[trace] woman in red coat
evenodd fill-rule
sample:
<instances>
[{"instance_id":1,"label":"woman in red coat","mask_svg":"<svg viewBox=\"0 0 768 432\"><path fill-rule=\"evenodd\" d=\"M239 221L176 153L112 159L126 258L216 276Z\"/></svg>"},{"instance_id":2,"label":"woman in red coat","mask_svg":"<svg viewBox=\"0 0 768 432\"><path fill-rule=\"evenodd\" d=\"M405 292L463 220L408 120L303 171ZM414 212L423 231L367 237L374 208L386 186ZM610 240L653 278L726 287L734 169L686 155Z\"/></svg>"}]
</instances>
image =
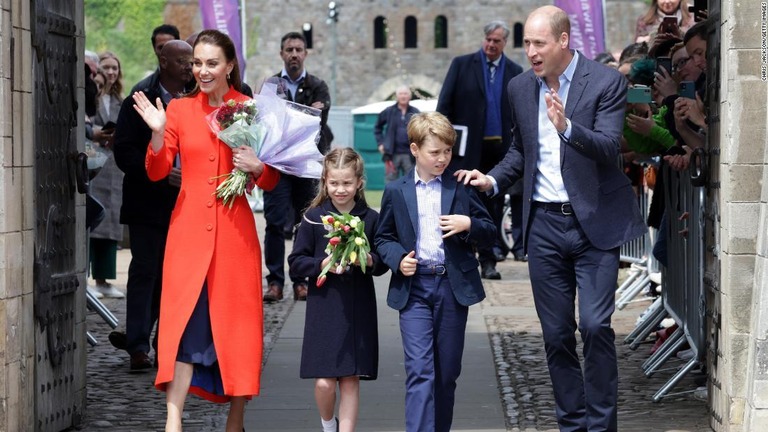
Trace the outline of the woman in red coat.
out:
<instances>
[{"instance_id":1,"label":"woman in red coat","mask_svg":"<svg viewBox=\"0 0 768 432\"><path fill-rule=\"evenodd\" d=\"M266 190L273 189L280 173L259 161L252 149L244 146L233 150L217 139L204 118L231 98L240 101L248 99L239 92L241 81L234 45L227 35L215 30L207 30L200 33L194 47L193 72L197 86L187 97L172 100L165 112L159 99L153 105L140 91L134 96L136 108L153 132L146 159L147 175L154 181L167 176L179 154L182 171L181 189L171 220L165 255L159 329L158 370L155 386L167 392L167 431L179 431L186 393L190 392L216 402L231 402L226 431L242 431L245 400L259 393L263 338L262 325L261 252L252 212L244 196L238 196L230 209L214 196L215 188L234 167L251 174L258 186Z\"/></svg>"}]
</instances>

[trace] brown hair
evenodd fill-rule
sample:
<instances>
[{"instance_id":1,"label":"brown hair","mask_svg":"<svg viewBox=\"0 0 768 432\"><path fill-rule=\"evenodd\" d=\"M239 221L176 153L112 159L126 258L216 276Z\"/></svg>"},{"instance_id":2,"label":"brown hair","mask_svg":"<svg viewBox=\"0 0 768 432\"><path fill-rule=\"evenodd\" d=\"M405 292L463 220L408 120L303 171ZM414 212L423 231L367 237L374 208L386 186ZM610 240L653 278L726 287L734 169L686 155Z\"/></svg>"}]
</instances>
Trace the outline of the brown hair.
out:
<instances>
[{"instance_id":1,"label":"brown hair","mask_svg":"<svg viewBox=\"0 0 768 432\"><path fill-rule=\"evenodd\" d=\"M656 22L658 15L658 0L652 0L651 4L648 10L642 18L642 20L646 25L650 25ZM688 3L684 1L686 0L681 0L678 5L678 9L681 13L681 23L677 23L683 25L684 25L690 21L691 15L687 7L683 5Z\"/></svg>"},{"instance_id":2,"label":"brown hair","mask_svg":"<svg viewBox=\"0 0 768 432\"><path fill-rule=\"evenodd\" d=\"M242 92L242 84L239 65L234 44L228 35L217 30L211 29L201 31L194 42L193 51L196 46L200 44L208 44L221 48L228 62L232 62L234 66L227 78L227 83L233 87L237 92ZM194 89L186 95L191 97L196 95L200 92L199 83L196 82Z\"/></svg>"},{"instance_id":3,"label":"brown hair","mask_svg":"<svg viewBox=\"0 0 768 432\"><path fill-rule=\"evenodd\" d=\"M122 82L123 75L122 71L121 62L114 52L106 51L99 55L99 69L101 66L101 61L108 59L113 59L117 62L118 68L118 76L114 84L110 85L106 80L106 74L105 77L105 88L109 88L106 94L108 94L122 100L123 83Z\"/></svg>"},{"instance_id":4,"label":"brown hair","mask_svg":"<svg viewBox=\"0 0 768 432\"><path fill-rule=\"evenodd\" d=\"M352 168L356 177L362 180L361 186L356 193L356 201L366 203L364 192L365 186L364 162L360 154L350 147L341 147L330 150L325 156L323 162L323 170L318 188L318 192L316 196L310 204L309 208L319 207L325 201L329 198L325 184L328 171L332 169L343 169Z\"/></svg>"},{"instance_id":5,"label":"brown hair","mask_svg":"<svg viewBox=\"0 0 768 432\"><path fill-rule=\"evenodd\" d=\"M408 124L407 131L409 141L420 148L425 141L429 136L433 136L444 143L452 146L455 144L456 136L456 132L449 120L442 114L438 112L424 112L422 113L414 114Z\"/></svg>"}]
</instances>

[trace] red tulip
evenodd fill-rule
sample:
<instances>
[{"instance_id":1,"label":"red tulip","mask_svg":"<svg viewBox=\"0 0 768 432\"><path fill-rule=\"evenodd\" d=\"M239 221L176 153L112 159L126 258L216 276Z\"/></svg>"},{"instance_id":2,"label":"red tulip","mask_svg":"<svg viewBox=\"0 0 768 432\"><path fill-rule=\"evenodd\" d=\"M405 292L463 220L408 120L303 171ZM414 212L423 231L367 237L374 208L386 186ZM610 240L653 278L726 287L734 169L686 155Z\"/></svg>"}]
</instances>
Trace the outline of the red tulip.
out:
<instances>
[{"instance_id":1,"label":"red tulip","mask_svg":"<svg viewBox=\"0 0 768 432\"><path fill-rule=\"evenodd\" d=\"M334 246L338 245L341 241L341 238L337 236L336 237L332 237L329 241L329 245L330 244Z\"/></svg>"},{"instance_id":2,"label":"red tulip","mask_svg":"<svg viewBox=\"0 0 768 432\"><path fill-rule=\"evenodd\" d=\"M334 218L330 216L328 218L328 222L329 224L333 224L334 222Z\"/></svg>"},{"instance_id":3,"label":"red tulip","mask_svg":"<svg viewBox=\"0 0 768 432\"><path fill-rule=\"evenodd\" d=\"M318 288L322 286L325 282L327 278L327 276L326 275L322 275L317 278L316 285Z\"/></svg>"}]
</instances>

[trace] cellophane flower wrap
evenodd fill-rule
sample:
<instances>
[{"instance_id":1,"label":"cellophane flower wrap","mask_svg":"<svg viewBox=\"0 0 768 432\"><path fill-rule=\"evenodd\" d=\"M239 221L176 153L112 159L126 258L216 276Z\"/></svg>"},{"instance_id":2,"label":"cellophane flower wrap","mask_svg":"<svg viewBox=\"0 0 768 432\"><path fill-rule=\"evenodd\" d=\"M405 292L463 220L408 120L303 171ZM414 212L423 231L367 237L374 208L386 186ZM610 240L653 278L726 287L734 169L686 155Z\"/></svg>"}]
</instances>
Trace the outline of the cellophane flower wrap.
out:
<instances>
[{"instance_id":1,"label":"cellophane flower wrap","mask_svg":"<svg viewBox=\"0 0 768 432\"><path fill-rule=\"evenodd\" d=\"M322 155L317 148L320 129L320 110L295 104L281 99L276 93L276 84L265 83L260 92L253 99L243 102L232 100L227 101L219 108L206 117L209 126L219 139L231 148L243 146L251 147L260 160L283 173L306 178L320 178L322 170ZM216 190L215 195L231 208L235 198L244 194L251 184L249 174L234 168Z\"/></svg>"},{"instance_id":2,"label":"cellophane flower wrap","mask_svg":"<svg viewBox=\"0 0 768 432\"><path fill-rule=\"evenodd\" d=\"M354 263L358 263L363 273L366 271L367 257L370 250L370 244L365 233L365 224L358 216L354 216L347 213L339 214L331 212L321 218L323 224L328 233L324 236L330 240L324 251L331 257L329 263L323 267L315 285L320 288L326 281L328 272L332 270L337 274L342 274Z\"/></svg>"}]
</instances>

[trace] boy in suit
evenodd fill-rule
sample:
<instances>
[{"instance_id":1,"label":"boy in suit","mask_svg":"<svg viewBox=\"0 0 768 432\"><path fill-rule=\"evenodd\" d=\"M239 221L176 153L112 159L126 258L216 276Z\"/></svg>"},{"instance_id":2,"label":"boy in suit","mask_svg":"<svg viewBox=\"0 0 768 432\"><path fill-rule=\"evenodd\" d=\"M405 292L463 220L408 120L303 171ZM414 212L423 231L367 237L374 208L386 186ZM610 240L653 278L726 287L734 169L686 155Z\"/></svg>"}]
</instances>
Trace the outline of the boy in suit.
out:
<instances>
[{"instance_id":1,"label":"boy in suit","mask_svg":"<svg viewBox=\"0 0 768 432\"><path fill-rule=\"evenodd\" d=\"M496 229L487 211L474 190L458 183L451 172L446 170L450 162L456 133L446 116L436 112L414 114L408 126L410 150L415 159L415 169L399 179L387 184L384 192L375 243L382 259L393 271L387 298L388 305L400 312L400 326L405 357L406 381L406 431L449 431L451 427L456 381L460 374L468 307L484 299L485 295L473 249L476 244L494 242Z\"/></svg>"}]
</instances>

